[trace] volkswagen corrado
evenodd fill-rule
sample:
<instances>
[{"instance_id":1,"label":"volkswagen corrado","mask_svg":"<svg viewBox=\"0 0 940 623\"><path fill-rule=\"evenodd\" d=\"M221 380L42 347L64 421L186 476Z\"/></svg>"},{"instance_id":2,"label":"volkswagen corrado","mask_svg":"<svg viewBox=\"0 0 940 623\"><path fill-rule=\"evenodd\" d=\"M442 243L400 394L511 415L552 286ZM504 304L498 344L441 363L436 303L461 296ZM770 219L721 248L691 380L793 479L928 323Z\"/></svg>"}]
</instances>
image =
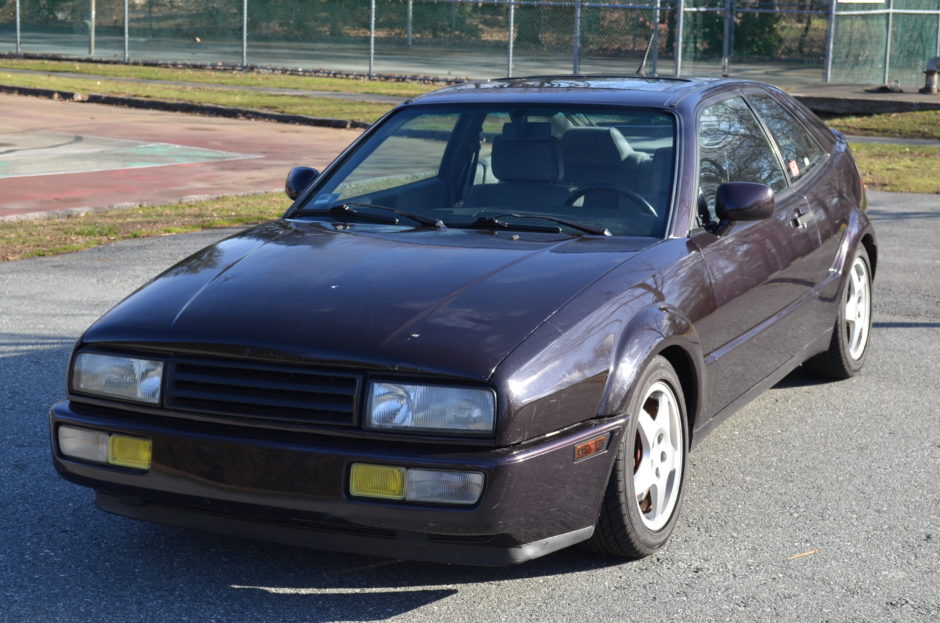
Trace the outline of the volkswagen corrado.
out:
<instances>
[{"instance_id":1,"label":"volkswagen corrado","mask_svg":"<svg viewBox=\"0 0 940 623\"><path fill-rule=\"evenodd\" d=\"M114 307L80 337L70 361L67 398L50 410L54 464L64 478L93 489L100 509L138 519L361 554L474 564L523 562L585 540L605 553L633 559L662 548L676 524L687 480L689 450L726 417L799 366L836 380L856 374L865 360L871 325L871 282L879 256L860 177L844 139L796 101L773 87L747 81L593 77L538 77L465 83L407 101L377 122L322 172L299 166L288 174L286 190L293 202L282 218L226 238L175 265Z\"/></svg>"}]
</instances>

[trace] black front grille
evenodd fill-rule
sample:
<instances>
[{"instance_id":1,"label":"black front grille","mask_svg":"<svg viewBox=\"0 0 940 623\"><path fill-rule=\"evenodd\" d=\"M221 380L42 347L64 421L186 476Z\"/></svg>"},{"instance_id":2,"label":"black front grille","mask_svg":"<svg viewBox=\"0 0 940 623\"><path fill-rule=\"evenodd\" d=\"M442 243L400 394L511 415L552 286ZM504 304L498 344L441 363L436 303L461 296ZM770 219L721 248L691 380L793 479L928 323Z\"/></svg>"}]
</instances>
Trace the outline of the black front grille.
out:
<instances>
[{"instance_id":1,"label":"black front grille","mask_svg":"<svg viewBox=\"0 0 940 623\"><path fill-rule=\"evenodd\" d=\"M362 376L293 366L267 365L247 362L204 360L175 360L168 363L166 391L166 406L173 409L200 412L239 418L256 418L286 422L351 426L356 424L357 405Z\"/></svg>"}]
</instances>

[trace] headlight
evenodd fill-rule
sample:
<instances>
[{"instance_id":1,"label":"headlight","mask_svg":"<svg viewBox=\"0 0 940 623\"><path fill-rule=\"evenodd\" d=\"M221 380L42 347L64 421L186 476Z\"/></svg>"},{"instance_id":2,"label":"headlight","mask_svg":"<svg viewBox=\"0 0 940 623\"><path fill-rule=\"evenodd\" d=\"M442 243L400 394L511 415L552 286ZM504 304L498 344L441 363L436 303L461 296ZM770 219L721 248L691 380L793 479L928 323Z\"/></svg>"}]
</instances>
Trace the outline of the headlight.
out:
<instances>
[{"instance_id":1,"label":"headlight","mask_svg":"<svg viewBox=\"0 0 940 623\"><path fill-rule=\"evenodd\" d=\"M163 362L150 360L93 353L80 353L74 361L72 375L72 389L79 392L158 405L160 401L163 369Z\"/></svg>"},{"instance_id":2,"label":"headlight","mask_svg":"<svg viewBox=\"0 0 940 623\"><path fill-rule=\"evenodd\" d=\"M483 435L491 434L494 430L495 412L495 396L492 390L484 389L418 385L388 382L373 382L370 387L367 427L375 429L443 433L457 433Z\"/></svg>"}]
</instances>

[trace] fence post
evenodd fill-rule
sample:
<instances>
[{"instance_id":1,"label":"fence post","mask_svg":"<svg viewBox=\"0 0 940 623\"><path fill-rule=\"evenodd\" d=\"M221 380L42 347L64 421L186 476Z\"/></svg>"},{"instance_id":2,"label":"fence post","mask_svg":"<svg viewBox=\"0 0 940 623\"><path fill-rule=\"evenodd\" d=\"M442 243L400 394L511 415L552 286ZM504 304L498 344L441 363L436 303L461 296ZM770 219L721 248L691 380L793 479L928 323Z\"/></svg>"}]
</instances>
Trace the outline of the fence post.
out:
<instances>
[{"instance_id":1,"label":"fence post","mask_svg":"<svg viewBox=\"0 0 940 623\"><path fill-rule=\"evenodd\" d=\"M734 16L733 11L733 4L734 0L726 0L726 4L724 20L723 35L722 68L722 76L726 78L729 74L730 57L732 52L733 20Z\"/></svg>"},{"instance_id":2,"label":"fence post","mask_svg":"<svg viewBox=\"0 0 940 623\"><path fill-rule=\"evenodd\" d=\"M21 27L20 0L16 0L15 5L15 18L16 36L15 49L16 55L20 55L21 51Z\"/></svg>"},{"instance_id":3,"label":"fence post","mask_svg":"<svg viewBox=\"0 0 940 623\"><path fill-rule=\"evenodd\" d=\"M89 56L93 56L95 53L95 36L96 14L96 0L90 0L90 8L88 24L89 24Z\"/></svg>"},{"instance_id":4,"label":"fence post","mask_svg":"<svg viewBox=\"0 0 940 623\"><path fill-rule=\"evenodd\" d=\"M514 22L515 12L515 4L514 0L507 0L509 5L508 24L507 70L507 77L511 77L513 69L514 41L514 32L515 26Z\"/></svg>"},{"instance_id":5,"label":"fence post","mask_svg":"<svg viewBox=\"0 0 940 623\"><path fill-rule=\"evenodd\" d=\"M375 42L375 38L376 4L376 0L371 0L370 5L370 18L369 41L369 54L368 77L371 80L374 76L374 64Z\"/></svg>"},{"instance_id":6,"label":"fence post","mask_svg":"<svg viewBox=\"0 0 940 623\"><path fill-rule=\"evenodd\" d=\"M678 78L681 74L681 67L683 48L685 0L677 0L677 17L676 34L674 38L674 49L675 67L674 76Z\"/></svg>"},{"instance_id":7,"label":"fence post","mask_svg":"<svg viewBox=\"0 0 940 623\"><path fill-rule=\"evenodd\" d=\"M893 0L889 0L888 5L887 31L886 36L884 59L883 84L886 85L888 84L890 66L891 42L893 25L894 1Z\"/></svg>"},{"instance_id":8,"label":"fence post","mask_svg":"<svg viewBox=\"0 0 940 623\"><path fill-rule=\"evenodd\" d=\"M582 0L575 0L574 11L575 9L574 18L573 53L572 68L572 73L576 75L580 74L580 56L581 19L581 4Z\"/></svg>"},{"instance_id":9,"label":"fence post","mask_svg":"<svg viewBox=\"0 0 940 623\"><path fill-rule=\"evenodd\" d=\"M658 60L659 34L659 25L661 17L661 0L656 0L654 14L653 31L651 39L652 69L652 75L658 75Z\"/></svg>"},{"instance_id":10,"label":"fence post","mask_svg":"<svg viewBox=\"0 0 940 623\"><path fill-rule=\"evenodd\" d=\"M411 48L413 41L413 0L408 0L407 5L407 18L406 22L407 40L407 45Z\"/></svg>"},{"instance_id":11,"label":"fence post","mask_svg":"<svg viewBox=\"0 0 940 623\"><path fill-rule=\"evenodd\" d=\"M129 4L128 0L124 0L123 5L123 27L124 25L123 34L123 61L126 65L129 61Z\"/></svg>"},{"instance_id":12,"label":"fence post","mask_svg":"<svg viewBox=\"0 0 940 623\"><path fill-rule=\"evenodd\" d=\"M837 18L836 9L837 0L829 0L830 2L828 17L829 22L827 28L826 41L824 77L824 82L828 83L832 80L832 72L834 43L835 23Z\"/></svg>"},{"instance_id":13,"label":"fence post","mask_svg":"<svg viewBox=\"0 0 940 623\"><path fill-rule=\"evenodd\" d=\"M241 67L247 67L247 53L248 31L248 0L243 0L242 7L242 52Z\"/></svg>"}]
</instances>

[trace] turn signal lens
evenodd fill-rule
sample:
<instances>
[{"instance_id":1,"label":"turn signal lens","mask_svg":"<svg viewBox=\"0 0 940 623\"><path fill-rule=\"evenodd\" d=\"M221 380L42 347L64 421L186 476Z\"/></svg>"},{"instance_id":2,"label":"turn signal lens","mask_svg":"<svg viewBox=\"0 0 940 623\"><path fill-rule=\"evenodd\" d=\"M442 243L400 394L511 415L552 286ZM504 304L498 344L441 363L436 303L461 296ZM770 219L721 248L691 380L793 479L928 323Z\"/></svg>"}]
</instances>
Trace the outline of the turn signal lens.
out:
<instances>
[{"instance_id":1,"label":"turn signal lens","mask_svg":"<svg viewBox=\"0 0 940 623\"><path fill-rule=\"evenodd\" d=\"M575 446L574 458L575 462L583 460L606 450L610 436L610 432L604 435L579 444Z\"/></svg>"},{"instance_id":2,"label":"turn signal lens","mask_svg":"<svg viewBox=\"0 0 940 623\"><path fill-rule=\"evenodd\" d=\"M114 434L110 436L108 447L108 464L146 470L150 468L152 452L152 442L148 439Z\"/></svg>"},{"instance_id":3,"label":"turn signal lens","mask_svg":"<svg viewBox=\"0 0 940 623\"><path fill-rule=\"evenodd\" d=\"M349 487L351 495L356 496L398 500L404 499L405 468L399 467L354 463L351 467Z\"/></svg>"}]
</instances>

